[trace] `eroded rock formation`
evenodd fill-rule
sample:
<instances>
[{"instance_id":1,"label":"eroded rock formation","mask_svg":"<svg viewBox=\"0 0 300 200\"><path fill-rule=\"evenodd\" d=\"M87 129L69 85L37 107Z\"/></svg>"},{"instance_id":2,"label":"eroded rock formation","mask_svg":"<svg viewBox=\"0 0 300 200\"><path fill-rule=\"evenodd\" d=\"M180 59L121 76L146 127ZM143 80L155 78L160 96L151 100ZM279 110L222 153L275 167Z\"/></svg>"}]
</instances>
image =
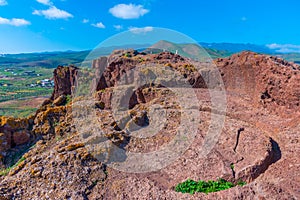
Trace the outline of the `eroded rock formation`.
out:
<instances>
[{"instance_id":1,"label":"eroded rock formation","mask_svg":"<svg viewBox=\"0 0 300 200\"><path fill-rule=\"evenodd\" d=\"M225 86L228 91L234 91L240 94L246 95L253 100L254 105L259 104L265 106L270 111L280 114L288 110L294 111L300 109L300 69L298 65L284 61L283 59L272 56L267 56L251 52L241 52L243 53L233 55L229 58L222 58L215 61L221 72Z\"/></svg>"},{"instance_id":2,"label":"eroded rock formation","mask_svg":"<svg viewBox=\"0 0 300 200\"><path fill-rule=\"evenodd\" d=\"M53 74L54 78L54 92L52 93L51 100L55 100L57 98L62 95L71 95L72 93L72 89L74 89L76 79L77 71L78 73L78 68L73 66L67 67L59 66L54 70Z\"/></svg>"},{"instance_id":3,"label":"eroded rock formation","mask_svg":"<svg viewBox=\"0 0 300 200\"><path fill-rule=\"evenodd\" d=\"M299 199L299 150L300 114L299 110L300 72L299 66L274 57L248 52L243 52L224 59L218 59L214 61L219 69L226 89L227 111L223 113L213 108L209 89L214 90L217 99L220 83L212 79L218 75L203 62L199 69L188 59L169 53L147 54L129 50L116 52L108 58L100 58L92 63L97 74L89 87L96 92L96 99L88 104L75 102L65 105L67 102L59 100L72 93L78 69L72 67L66 68L58 67L54 73L55 87L52 98L39 109L34 117L27 119L9 119L4 117L0 119L0 132L2 159L8 157L10 150L34 140L41 139L23 156L23 160L6 175L0 178L0 196L4 198L25 199L208 199ZM183 118L196 126L196 134L192 143L180 157L161 169L144 173L130 173L118 170L109 163L117 162L124 163L128 152L151 153L172 142L180 126L184 126ZM248 182L245 186L208 194L197 193L193 195L174 192L174 188L178 183L190 179L214 180L221 178L234 182L241 180ZM225 113L224 125L213 148L203 157L207 133L211 126L212 116L218 116ZM187 82L190 87L180 87L176 89L184 92L185 101L180 101L170 86L177 86ZM175 72L161 80L157 75L165 67ZM199 116L185 115L181 107L184 102L186 112L199 111ZM116 103L125 106L114 111ZM197 96L197 101L191 102L193 93ZM193 127L185 127L187 136ZM122 92L120 98L115 100L117 92ZM154 160L145 167L157 164ZM82 106L77 111L75 106ZM164 75L170 71L164 70Z\"/></svg>"}]
</instances>

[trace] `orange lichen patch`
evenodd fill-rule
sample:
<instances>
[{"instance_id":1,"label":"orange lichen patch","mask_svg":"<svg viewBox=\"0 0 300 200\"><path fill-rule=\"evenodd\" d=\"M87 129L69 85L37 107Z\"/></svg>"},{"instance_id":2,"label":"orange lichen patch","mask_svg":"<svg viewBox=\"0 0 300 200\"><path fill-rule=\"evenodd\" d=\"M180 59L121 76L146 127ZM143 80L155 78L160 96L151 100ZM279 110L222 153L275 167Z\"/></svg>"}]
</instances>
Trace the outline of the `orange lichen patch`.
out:
<instances>
[{"instance_id":1,"label":"orange lichen patch","mask_svg":"<svg viewBox=\"0 0 300 200\"><path fill-rule=\"evenodd\" d=\"M68 151L72 151L76 149L81 148L85 146L83 143L78 143L74 144L71 144L66 147L67 152Z\"/></svg>"},{"instance_id":2,"label":"orange lichen patch","mask_svg":"<svg viewBox=\"0 0 300 200\"><path fill-rule=\"evenodd\" d=\"M118 145L124 142L127 138L128 137L124 131L116 132L117 131L105 134L105 136L113 142L113 143Z\"/></svg>"},{"instance_id":3,"label":"orange lichen patch","mask_svg":"<svg viewBox=\"0 0 300 200\"><path fill-rule=\"evenodd\" d=\"M31 158L31 162L29 163L34 164L40 161L41 159L42 161L42 158L38 156L34 156L36 157ZM23 157L24 157L24 156L23 155Z\"/></svg>"},{"instance_id":4,"label":"orange lichen patch","mask_svg":"<svg viewBox=\"0 0 300 200\"><path fill-rule=\"evenodd\" d=\"M59 153L61 153L65 151L65 150L64 146L63 148L55 148L55 150Z\"/></svg>"},{"instance_id":5,"label":"orange lichen patch","mask_svg":"<svg viewBox=\"0 0 300 200\"><path fill-rule=\"evenodd\" d=\"M90 153L86 151L80 151L79 153L79 157L81 160L85 160L94 159L92 155Z\"/></svg>"},{"instance_id":6,"label":"orange lichen patch","mask_svg":"<svg viewBox=\"0 0 300 200\"><path fill-rule=\"evenodd\" d=\"M27 162L28 161L24 160L21 162L14 168L9 172L9 176L12 176L16 174L21 170L24 168L27 163Z\"/></svg>"},{"instance_id":7,"label":"orange lichen patch","mask_svg":"<svg viewBox=\"0 0 300 200\"><path fill-rule=\"evenodd\" d=\"M41 113L41 121L45 121L46 120L48 116L52 116L56 114L64 115L66 112L66 107L64 106L60 106L58 107L48 108L46 111Z\"/></svg>"},{"instance_id":8,"label":"orange lichen patch","mask_svg":"<svg viewBox=\"0 0 300 200\"><path fill-rule=\"evenodd\" d=\"M167 63L163 66L168 67L172 67L172 64L171 63Z\"/></svg>"},{"instance_id":9,"label":"orange lichen patch","mask_svg":"<svg viewBox=\"0 0 300 200\"><path fill-rule=\"evenodd\" d=\"M27 128L30 122L31 118L16 118L1 116L0 119L0 126L10 126L10 128L15 129L23 129Z\"/></svg>"},{"instance_id":10,"label":"orange lichen patch","mask_svg":"<svg viewBox=\"0 0 300 200\"><path fill-rule=\"evenodd\" d=\"M198 70L192 65L190 64L185 64L181 66L184 67L182 68L189 71L190 72L194 72Z\"/></svg>"},{"instance_id":11,"label":"orange lichen patch","mask_svg":"<svg viewBox=\"0 0 300 200\"><path fill-rule=\"evenodd\" d=\"M30 174L35 177L37 177L41 176L42 172L42 167L38 167L38 165L33 165L35 166L30 169Z\"/></svg>"},{"instance_id":12,"label":"orange lichen patch","mask_svg":"<svg viewBox=\"0 0 300 200\"><path fill-rule=\"evenodd\" d=\"M62 126L61 122L64 120L68 108L65 106L61 106L57 107L48 107L43 111L39 111L34 121L36 125L34 132L38 134L41 133L47 134L49 133L53 133L54 135L54 128L55 126L55 130L59 130L58 132L62 132L64 131L60 131L58 125L59 126Z\"/></svg>"}]
</instances>

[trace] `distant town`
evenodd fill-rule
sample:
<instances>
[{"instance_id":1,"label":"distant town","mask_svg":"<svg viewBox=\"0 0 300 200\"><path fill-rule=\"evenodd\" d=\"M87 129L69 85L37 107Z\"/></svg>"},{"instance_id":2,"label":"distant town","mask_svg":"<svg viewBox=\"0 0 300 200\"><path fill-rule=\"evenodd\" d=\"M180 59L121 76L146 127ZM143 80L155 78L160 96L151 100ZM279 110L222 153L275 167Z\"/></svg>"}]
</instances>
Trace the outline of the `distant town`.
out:
<instances>
[{"instance_id":1,"label":"distant town","mask_svg":"<svg viewBox=\"0 0 300 200\"><path fill-rule=\"evenodd\" d=\"M41 77L42 79L43 74L39 73L38 74L35 70L27 71L17 71L20 69L12 68L6 68L5 70L4 68L5 75L0 75L0 80L10 79L14 77L26 77L30 78L37 77ZM54 82L53 78L43 78L43 79L35 81L35 82L29 84L25 84L26 87L31 87L31 88L35 87L39 87L50 88L54 87ZM4 83L0 82L0 87L9 87L14 85L14 83Z\"/></svg>"}]
</instances>

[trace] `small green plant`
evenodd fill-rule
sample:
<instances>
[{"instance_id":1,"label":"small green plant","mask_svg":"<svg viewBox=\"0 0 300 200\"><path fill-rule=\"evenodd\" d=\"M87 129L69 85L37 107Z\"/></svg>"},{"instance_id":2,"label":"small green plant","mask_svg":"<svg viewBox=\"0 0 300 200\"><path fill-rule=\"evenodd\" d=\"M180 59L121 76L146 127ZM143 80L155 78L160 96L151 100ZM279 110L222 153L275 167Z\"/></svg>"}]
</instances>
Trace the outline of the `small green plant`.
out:
<instances>
[{"instance_id":1,"label":"small green plant","mask_svg":"<svg viewBox=\"0 0 300 200\"><path fill-rule=\"evenodd\" d=\"M124 56L128 58L129 57L130 57L132 56L128 53L125 53Z\"/></svg>"},{"instance_id":2,"label":"small green plant","mask_svg":"<svg viewBox=\"0 0 300 200\"><path fill-rule=\"evenodd\" d=\"M98 91L102 93L103 93L107 90L105 88L100 90Z\"/></svg>"},{"instance_id":3,"label":"small green plant","mask_svg":"<svg viewBox=\"0 0 300 200\"><path fill-rule=\"evenodd\" d=\"M6 176L12 168L11 167L7 167L9 168L6 168L0 171L0 176Z\"/></svg>"},{"instance_id":4,"label":"small green plant","mask_svg":"<svg viewBox=\"0 0 300 200\"><path fill-rule=\"evenodd\" d=\"M72 100L72 99L71 95L67 95L66 98L66 105L70 104Z\"/></svg>"},{"instance_id":5,"label":"small green plant","mask_svg":"<svg viewBox=\"0 0 300 200\"><path fill-rule=\"evenodd\" d=\"M96 180L92 181L92 183L93 186L97 185L98 181L99 183L99 180Z\"/></svg>"},{"instance_id":6,"label":"small green plant","mask_svg":"<svg viewBox=\"0 0 300 200\"><path fill-rule=\"evenodd\" d=\"M60 136L56 136L55 140L56 138L56 141L59 141L63 138Z\"/></svg>"},{"instance_id":7,"label":"small green plant","mask_svg":"<svg viewBox=\"0 0 300 200\"><path fill-rule=\"evenodd\" d=\"M236 185L241 186L247 185L246 184L246 182L239 180Z\"/></svg>"},{"instance_id":8,"label":"small green plant","mask_svg":"<svg viewBox=\"0 0 300 200\"><path fill-rule=\"evenodd\" d=\"M0 171L0 176L6 176L10 171L11 170L17 166L26 159L22 156L15 164Z\"/></svg>"},{"instance_id":9,"label":"small green plant","mask_svg":"<svg viewBox=\"0 0 300 200\"><path fill-rule=\"evenodd\" d=\"M61 122L57 121L53 123L54 128L55 127L60 125L60 123Z\"/></svg>"},{"instance_id":10,"label":"small green plant","mask_svg":"<svg viewBox=\"0 0 300 200\"><path fill-rule=\"evenodd\" d=\"M30 150L36 147L36 144L34 144L28 149Z\"/></svg>"},{"instance_id":11,"label":"small green plant","mask_svg":"<svg viewBox=\"0 0 300 200\"><path fill-rule=\"evenodd\" d=\"M197 192L202 192L207 194L208 193L215 192L228 189L238 185L242 186L246 184L245 182L238 182L238 184L235 184L231 182L229 182L223 179L219 179L216 181L214 181L210 180L206 182L201 180L197 182L193 180L189 179L182 183L180 183L175 187L175 191L177 192L188 193L193 194Z\"/></svg>"},{"instance_id":12,"label":"small green plant","mask_svg":"<svg viewBox=\"0 0 300 200\"><path fill-rule=\"evenodd\" d=\"M230 167L233 171L234 169L234 164L232 163L231 162Z\"/></svg>"}]
</instances>

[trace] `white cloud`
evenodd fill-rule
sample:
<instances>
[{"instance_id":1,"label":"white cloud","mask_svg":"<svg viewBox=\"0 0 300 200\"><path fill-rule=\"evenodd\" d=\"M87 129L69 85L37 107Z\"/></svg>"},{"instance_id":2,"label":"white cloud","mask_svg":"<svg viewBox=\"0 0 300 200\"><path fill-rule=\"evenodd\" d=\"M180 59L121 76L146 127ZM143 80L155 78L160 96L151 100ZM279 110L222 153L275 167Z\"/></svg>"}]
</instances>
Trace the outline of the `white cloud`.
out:
<instances>
[{"instance_id":1,"label":"white cloud","mask_svg":"<svg viewBox=\"0 0 300 200\"><path fill-rule=\"evenodd\" d=\"M268 48L274 50L279 53L300 53L300 45L286 44L280 44L272 43L274 44L270 44L266 45Z\"/></svg>"},{"instance_id":2,"label":"white cloud","mask_svg":"<svg viewBox=\"0 0 300 200\"><path fill-rule=\"evenodd\" d=\"M0 6L4 6L8 4L6 0L0 0Z\"/></svg>"},{"instance_id":3,"label":"white cloud","mask_svg":"<svg viewBox=\"0 0 300 200\"><path fill-rule=\"evenodd\" d=\"M10 20L5 18L0 17L0 24L9 24L10 22Z\"/></svg>"},{"instance_id":4,"label":"white cloud","mask_svg":"<svg viewBox=\"0 0 300 200\"><path fill-rule=\"evenodd\" d=\"M35 0L38 2L45 5L52 5L52 2L49 0Z\"/></svg>"},{"instance_id":5,"label":"white cloud","mask_svg":"<svg viewBox=\"0 0 300 200\"><path fill-rule=\"evenodd\" d=\"M142 28L134 27L129 27L129 31L130 31L135 34L140 34L150 32L154 30L154 28L150 26L145 26L147 27L140 27Z\"/></svg>"},{"instance_id":6,"label":"white cloud","mask_svg":"<svg viewBox=\"0 0 300 200\"><path fill-rule=\"evenodd\" d=\"M105 27L105 25L101 22L99 22L95 24L92 24L92 26L99 28L100 28L104 29Z\"/></svg>"},{"instance_id":7,"label":"white cloud","mask_svg":"<svg viewBox=\"0 0 300 200\"><path fill-rule=\"evenodd\" d=\"M109 9L109 12L114 16L118 18L127 19L136 19L148 13L150 11L146 9L144 9L142 5L128 4L119 4Z\"/></svg>"},{"instance_id":8,"label":"white cloud","mask_svg":"<svg viewBox=\"0 0 300 200\"><path fill-rule=\"evenodd\" d=\"M120 31L119 30L123 29L123 26L121 25L115 25L113 26L116 30Z\"/></svg>"},{"instance_id":9,"label":"white cloud","mask_svg":"<svg viewBox=\"0 0 300 200\"><path fill-rule=\"evenodd\" d=\"M56 6L51 6L49 9L45 10L34 10L32 14L35 15L43 16L47 18L48 19L66 19L71 18L74 16L66 11L62 10L61 10L55 7Z\"/></svg>"},{"instance_id":10,"label":"white cloud","mask_svg":"<svg viewBox=\"0 0 300 200\"><path fill-rule=\"evenodd\" d=\"M10 24L14 26L20 26L28 25L32 24L28 21L24 19L13 18L12 20L11 18Z\"/></svg>"},{"instance_id":11,"label":"white cloud","mask_svg":"<svg viewBox=\"0 0 300 200\"><path fill-rule=\"evenodd\" d=\"M83 23L85 24L89 22L89 19L83 19L82 22Z\"/></svg>"},{"instance_id":12,"label":"white cloud","mask_svg":"<svg viewBox=\"0 0 300 200\"><path fill-rule=\"evenodd\" d=\"M15 26L24 26L32 24L28 21L24 19L15 18L9 19L0 17L0 24L10 25Z\"/></svg>"}]
</instances>

